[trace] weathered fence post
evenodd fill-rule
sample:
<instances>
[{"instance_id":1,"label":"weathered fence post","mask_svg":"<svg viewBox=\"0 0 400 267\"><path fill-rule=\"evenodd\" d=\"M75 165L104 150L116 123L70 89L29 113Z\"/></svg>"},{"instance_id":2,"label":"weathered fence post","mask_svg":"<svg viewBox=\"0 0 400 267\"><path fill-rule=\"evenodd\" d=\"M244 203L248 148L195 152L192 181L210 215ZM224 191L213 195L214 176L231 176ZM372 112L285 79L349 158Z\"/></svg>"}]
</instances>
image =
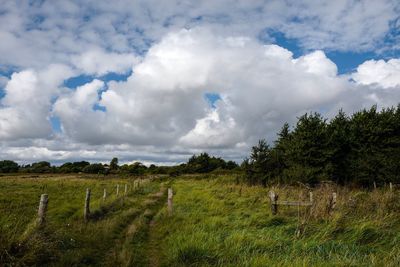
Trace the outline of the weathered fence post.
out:
<instances>
[{"instance_id":1,"label":"weathered fence post","mask_svg":"<svg viewBox=\"0 0 400 267\"><path fill-rule=\"evenodd\" d=\"M311 191L309 191L309 200L312 204L313 202L313 192Z\"/></svg>"},{"instance_id":2,"label":"weathered fence post","mask_svg":"<svg viewBox=\"0 0 400 267\"><path fill-rule=\"evenodd\" d=\"M389 184L390 191L393 191L393 185L391 181Z\"/></svg>"},{"instance_id":3,"label":"weathered fence post","mask_svg":"<svg viewBox=\"0 0 400 267\"><path fill-rule=\"evenodd\" d=\"M377 186L375 181L373 182L374 190L378 189L377 188Z\"/></svg>"},{"instance_id":4,"label":"weathered fence post","mask_svg":"<svg viewBox=\"0 0 400 267\"><path fill-rule=\"evenodd\" d=\"M329 202L329 214L335 209L337 201L337 193L333 192Z\"/></svg>"},{"instance_id":5,"label":"weathered fence post","mask_svg":"<svg viewBox=\"0 0 400 267\"><path fill-rule=\"evenodd\" d=\"M172 188L168 188L168 212L169 216L172 216L173 210L173 192Z\"/></svg>"},{"instance_id":6,"label":"weathered fence post","mask_svg":"<svg viewBox=\"0 0 400 267\"><path fill-rule=\"evenodd\" d=\"M269 195L271 202L271 209L272 215L276 215L278 212L278 203L277 205L278 196L274 191L270 191L269 194Z\"/></svg>"},{"instance_id":7,"label":"weathered fence post","mask_svg":"<svg viewBox=\"0 0 400 267\"><path fill-rule=\"evenodd\" d=\"M90 203L91 191L88 187L86 190L86 195L84 209L84 217L85 221L88 221L90 213Z\"/></svg>"},{"instance_id":8,"label":"weathered fence post","mask_svg":"<svg viewBox=\"0 0 400 267\"><path fill-rule=\"evenodd\" d=\"M37 222L39 226L43 225L44 224L47 210L48 199L48 195L46 194L42 194L40 200L38 212L38 222Z\"/></svg>"},{"instance_id":9,"label":"weathered fence post","mask_svg":"<svg viewBox=\"0 0 400 267\"><path fill-rule=\"evenodd\" d=\"M125 184L124 194L127 195L127 184Z\"/></svg>"},{"instance_id":10,"label":"weathered fence post","mask_svg":"<svg viewBox=\"0 0 400 267\"><path fill-rule=\"evenodd\" d=\"M104 188L103 193L103 201L105 201L107 196L107 193L106 188Z\"/></svg>"},{"instance_id":11,"label":"weathered fence post","mask_svg":"<svg viewBox=\"0 0 400 267\"><path fill-rule=\"evenodd\" d=\"M116 196L120 195L119 194L119 184L117 184L116 189Z\"/></svg>"}]
</instances>

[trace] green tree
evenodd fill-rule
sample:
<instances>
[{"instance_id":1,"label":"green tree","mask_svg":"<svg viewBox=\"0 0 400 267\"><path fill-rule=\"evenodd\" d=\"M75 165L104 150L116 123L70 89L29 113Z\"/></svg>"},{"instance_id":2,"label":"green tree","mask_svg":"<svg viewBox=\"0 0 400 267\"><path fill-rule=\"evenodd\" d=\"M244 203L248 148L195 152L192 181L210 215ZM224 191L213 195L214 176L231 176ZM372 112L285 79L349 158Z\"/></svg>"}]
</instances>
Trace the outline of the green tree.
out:
<instances>
[{"instance_id":1,"label":"green tree","mask_svg":"<svg viewBox=\"0 0 400 267\"><path fill-rule=\"evenodd\" d=\"M115 157L111 160L110 165L110 171L114 171L118 170L119 166L118 165L118 158Z\"/></svg>"},{"instance_id":2,"label":"green tree","mask_svg":"<svg viewBox=\"0 0 400 267\"><path fill-rule=\"evenodd\" d=\"M11 173L18 172L19 168L19 166L16 162L9 160L2 160L4 161L0 161L0 173Z\"/></svg>"},{"instance_id":3,"label":"green tree","mask_svg":"<svg viewBox=\"0 0 400 267\"><path fill-rule=\"evenodd\" d=\"M249 184L253 185L258 184L266 185L270 177L271 166L270 165L270 154L271 150L268 145L264 139L258 141L258 146L253 146L250 157L249 162L244 165L248 164L250 169L248 179Z\"/></svg>"},{"instance_id":4,"label":"green tree","mask_svg":"<svg viewBox=\"0 0 400 267\"><path fill-rule=\"evenodd\" d=\"M287 150L287 168L285 171L285 176L289 182L297 181L314 184L321 180L328 179L325 169L327 161L327 141L326 120L318 113L307 114L300 117L295 128L291 134L290 144Z\"/></svg>"},{"instance_id":5,"label":"green tree","mask_svg":"<svg viewBox=\"0 0 400 267\"><path fill-rule=\"evenodd\" d=\"M100 163L93 163L83 168L83 172L87 173L96 174L104 174L105 172L105 167Z\"/></svg>"},{"instance_id":6,"label":"green tree","mask_svg":"<svg viewBox=\"0 0 400 267\"><path fill-rule=\"evenodd\" d=\"M328 159L327 168L328 177L332 180L340 184L348 183L350 178L349 167L351 164L349 157L351 150L350 125L350 121L346 114L341 110L340 110L338 114L331 120L327 127L327 133L328 131L327 140L327 145Z\"/></svg>"},{"instance_id":7,"label":"green tree","mask_svg":"<svg viewBox=\"0 0 400 267\"><path fill-rule=\"evenodd\" d=\"M30 170L30 172L35 173L48 173L52 172L52 170L50 162L44 161L40 161L42 162L37 162L32 164Z\"/></svg>"}]
</instances>

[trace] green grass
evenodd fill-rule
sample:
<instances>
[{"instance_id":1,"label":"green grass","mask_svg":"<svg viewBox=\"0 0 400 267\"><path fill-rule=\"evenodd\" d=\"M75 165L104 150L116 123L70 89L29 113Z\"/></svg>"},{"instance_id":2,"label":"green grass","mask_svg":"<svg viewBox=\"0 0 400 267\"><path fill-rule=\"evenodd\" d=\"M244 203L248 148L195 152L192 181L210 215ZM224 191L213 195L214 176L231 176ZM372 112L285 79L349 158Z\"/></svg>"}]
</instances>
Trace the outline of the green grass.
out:
<instances>
[{"instance_id":1,"label":"green grass","mask_svg":"<svg viewBox=\"0 0 400 267\"><path fill-rule=\"evenodd\" d=\"M400 266L400 209L388 209L378 212L366 211L364 206L370 205L381 208L385 204L378 205L380 192L366 194L368 199L354 207L338 204L337 210L330 216L314 211L309 215L303 207L299 212L296 207L280 208L279 215L271 216L266 188L235 186L229 183L216 180L188 180L176 180L173 185L176 195L174 199L175 210L173 218L166 217L164 209L157 217L156 234L155 238L161 241L160 263L164 266ZM302 190L297 188L276 188L285 199L298 199ZM300 222L304 222L304 231L299 237L295 234ZM338 192L345 194L339 202L361 192ZM398 202L400 198L394 192L392 196Z\"/></svg>"},{"instance_id":2,"label":"green grass","mask_svg":"<svg viewBox=\"0 0 400 267\"><path fill-rule=\"evenodd\" d=\"M83 178L71 176L64 177L56 176L57 177L36 178L2 177L0 183L0 263L8 265L38 265L51 264L59 266L88 265L98 265L103 263L112 252L115 244L119 239L123 238L123 234L127 227L149 207L145 203L150 195L160 189L160 182L151 182L143 185L139 188L134 188L134 181L126 179L115 179ZM42 193L47 193L49 197L48 210L44 227L38 228L35 223L39 200ZM91 206L91 220L86 224L83 219L83 207L86 188L91 188L92 193ZM108 196L105 203L102 198L104 188L107 189ZM125 183L129 186L128 196L123 197ZM116 184L120 184L119 197L116 196Z\"/></svg>"},{"instance_id":3,"label":"green grass","mask_svg":"<svg viewBox=\"0 0 400 267\"><path fill-rule=\"evenodd\" d=\"M155 180L145 184L139 189L132 188L134 181L130 179L104 178L76 175L63 176L57 175L52 177L48 175L37 177L5 176L0 178L0 266L36 265L65 266L281 266L400 266L400 193L381 189L372 192L324 186L313 190L316 204L310 209L293 207L280 207L277 215L271 215L267 188L236 185L234 177L222 176L196 176L176 178L167 182ZM281 200L307 200L308 189L300 187L279 186L274 188ZM35 220L41 193L49 194L49 206L46 224L41 228L36 227ZM91 219L86 224L83 219L83 208L86 187L92 190ZM173 216L167 216L165 188L172 186L175 192ZM334 212L330 215L326 208L330 193L334 190L338 193L338 203ZM129 194L124 198L114 196L116 184L120 184L120 194L123 194L125 184L129 185ZM108 196L106 202L102 202L103 188L107 188Z\"/></svg>"}]
</instances>

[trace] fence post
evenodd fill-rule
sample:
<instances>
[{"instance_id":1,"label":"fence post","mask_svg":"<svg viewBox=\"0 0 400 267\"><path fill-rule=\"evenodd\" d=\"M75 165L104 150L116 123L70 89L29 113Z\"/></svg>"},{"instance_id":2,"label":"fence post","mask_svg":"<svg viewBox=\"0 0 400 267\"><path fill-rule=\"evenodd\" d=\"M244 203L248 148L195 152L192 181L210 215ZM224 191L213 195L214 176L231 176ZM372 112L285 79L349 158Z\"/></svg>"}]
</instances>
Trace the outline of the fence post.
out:
<instances>
[{"instance_id":1,"label":"fence post","mask_svg":"<svg viewBox=\"0 0 400 267\"><path fill-rule=\"evenodd\" d=\"M311 191L309 191L309 200L312 204L313 202L313 192Z\"/></svg>"},{"instance_id":2,"label":"fence post","mask_svg":"<svg viewBox=\"0 0 400 267\"><path fill-rule=\"evenodd\" d=\"M278 196L274 191L270 191L269 194L269 195L271 202L271 207L272 215L276 215L278 212L278 206L277 204Z\"/></svg>"},{"instance_id":3,"label":"fence post","mask_svg":"<svg viewBox=\"0 0 400 267\"><path fill-rule=\"evenodd\" d=\"M124 194L127 195L127 184L125 184L125 187L124 192L125 190Z\"/></svg>"},{"instance_id":4,"label":"fence post","mask_svg":"<svg viewBox=\"0 0 400 267\"><path fill-rule=\"evenodd\" d=\"M116 189L116 196L120 195L119 194L119 184L117 184Z\"/></svg>"},{"instance_id":5,"label":"fence post","mask_svg":"<svg viewBox=\"0 0 400 267\"><path fill-rule=\"evenodd\" d=\"M84 218L86 222L89 218L90 212L90 203L91 191L88 187L86 190L86 195L84 209Z\"/></svg>"},{"instance_id":6,"label":"fence post","mask_svg":"<svg viewBox=\"0 0 400 267\"><path fill-rule=\"evenodd\" d=\"M48 195L46 194L42 194L40 200L38 212L38 225L40 226L44 224L47 210L48 199Z\"/></svg>"},{"instance_id":7,"label":"fence post","mask_svg":"<svg viewBox=\"0 0 400 267\"><path fill-rule=\"evenodd\" d=\"M337 193L333 192L331 198L330 197L329 209L329 213L333 212L334 208L335 209L337 201Z\"/></svg>"},{"instance_id":8,"label":"fence post","mask_svg":"<svg viewBox=\"0 0 400 267\"><path fill-rule=\"evenodd\" d=\"M172 216L173 210L173 193L172 188L168 188L168 212L169 216Z\"/></svg>"},{"instance_id":9,"label":"fence post","mask_svg":"<svg viewBox=\"0 0 400 267\"><path fill-rule=\"evenodd\" d=\"M104 188L103 193L103 201L105 201L107 196L107 193L106 188Z\"/></svg>"},{"instance_id":10,"label":"fence post","mask_svg":"<svg viewBox=\"0 0 400 267\"><path fill-rule=\"evenodd\" d=\"M375 181L373 182L374 190L378 189L377 188L377 186Z\"/></svg>"},{"instance_id":11,"label":"fence post","mask_svg":"<svg viewBox=\"0 0 400 267\"><path fill-rule=\"evenodd\" d=\"M390 191L393 191L393 185L391 181L389 184Z\"/></svg>"}]
</instances>

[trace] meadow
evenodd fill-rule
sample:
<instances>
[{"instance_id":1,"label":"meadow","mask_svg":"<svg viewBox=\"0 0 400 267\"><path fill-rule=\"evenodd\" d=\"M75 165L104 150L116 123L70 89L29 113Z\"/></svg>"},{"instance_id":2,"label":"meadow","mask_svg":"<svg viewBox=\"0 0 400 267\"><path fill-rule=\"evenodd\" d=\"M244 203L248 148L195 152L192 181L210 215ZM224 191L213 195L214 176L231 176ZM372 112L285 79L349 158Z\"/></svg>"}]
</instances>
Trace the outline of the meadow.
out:
<instances>
[{"instance_id":1,"label":"meadow","mask_svg":"<svg viewBox=\"0 0 400 267\"><path fill-rule=\"evenodd\" d=\"M164 190L158 181L148 182L144 179L139 186L136 180L111 178L104 179L88 176L79 177L72 175L65 176L59 175L55 176L51 175L43 176L30 175L24 177L18 176L0 177L0 266L46 265L61 266L90 265L94 266L120 263L129 264L129 255L121 255L124 244L119 244L133 235L132 229L140 226L150 219L160 206ZM44 193L48 194L49 198L47 215L45 224L41 227L36 227L37 212L40 196ZM86 188L90 188L92 193L91 200L91 216L88 222L83 221L83 211ZM104 187L108 195L105 201L103 199ZM119 196L116 195L116 188L119 184ZM127 184L127 194L123 191Z\"/></svg>"},{"instance_id":2,"label":"meadow","mask_svg":"<svg viewBox=\"0 0 400 267\"><path fill-rule=\"evenodd\" d=\"M0 259L1 265L98 266L400 266L400 195L398 189L389 190L386 186L372 190L342 187L331 184L323 184L315 188L308 188L302 185L292 186L278 186L266 188L238 183L236 177L229 175L200 175L169 178L144 179L141 185L137 187L137 178L108 178L86 175L48 175L42 176L0 176ZM311 207L292 207L279 206L278 214L272 216L268 192L271 188L278 193L281 200L306 201L309 197L309 190L313 191L314 203ZM50 195L45 226L40 227L35 226L38 203L42 192ZM83 208L86 187L92 189L91 218L87 223L83 219ZM173 214L169 216L166 204L166 188L173 188ZM327 209L331 192L337 192L337 204L333 212ZM103 188L108 192L107 200L103 201ZM117 183L120 187L119 197L115 192ZM128 192L124 195L124 184L127 184Z\"/></svg>"}]
</instances>

